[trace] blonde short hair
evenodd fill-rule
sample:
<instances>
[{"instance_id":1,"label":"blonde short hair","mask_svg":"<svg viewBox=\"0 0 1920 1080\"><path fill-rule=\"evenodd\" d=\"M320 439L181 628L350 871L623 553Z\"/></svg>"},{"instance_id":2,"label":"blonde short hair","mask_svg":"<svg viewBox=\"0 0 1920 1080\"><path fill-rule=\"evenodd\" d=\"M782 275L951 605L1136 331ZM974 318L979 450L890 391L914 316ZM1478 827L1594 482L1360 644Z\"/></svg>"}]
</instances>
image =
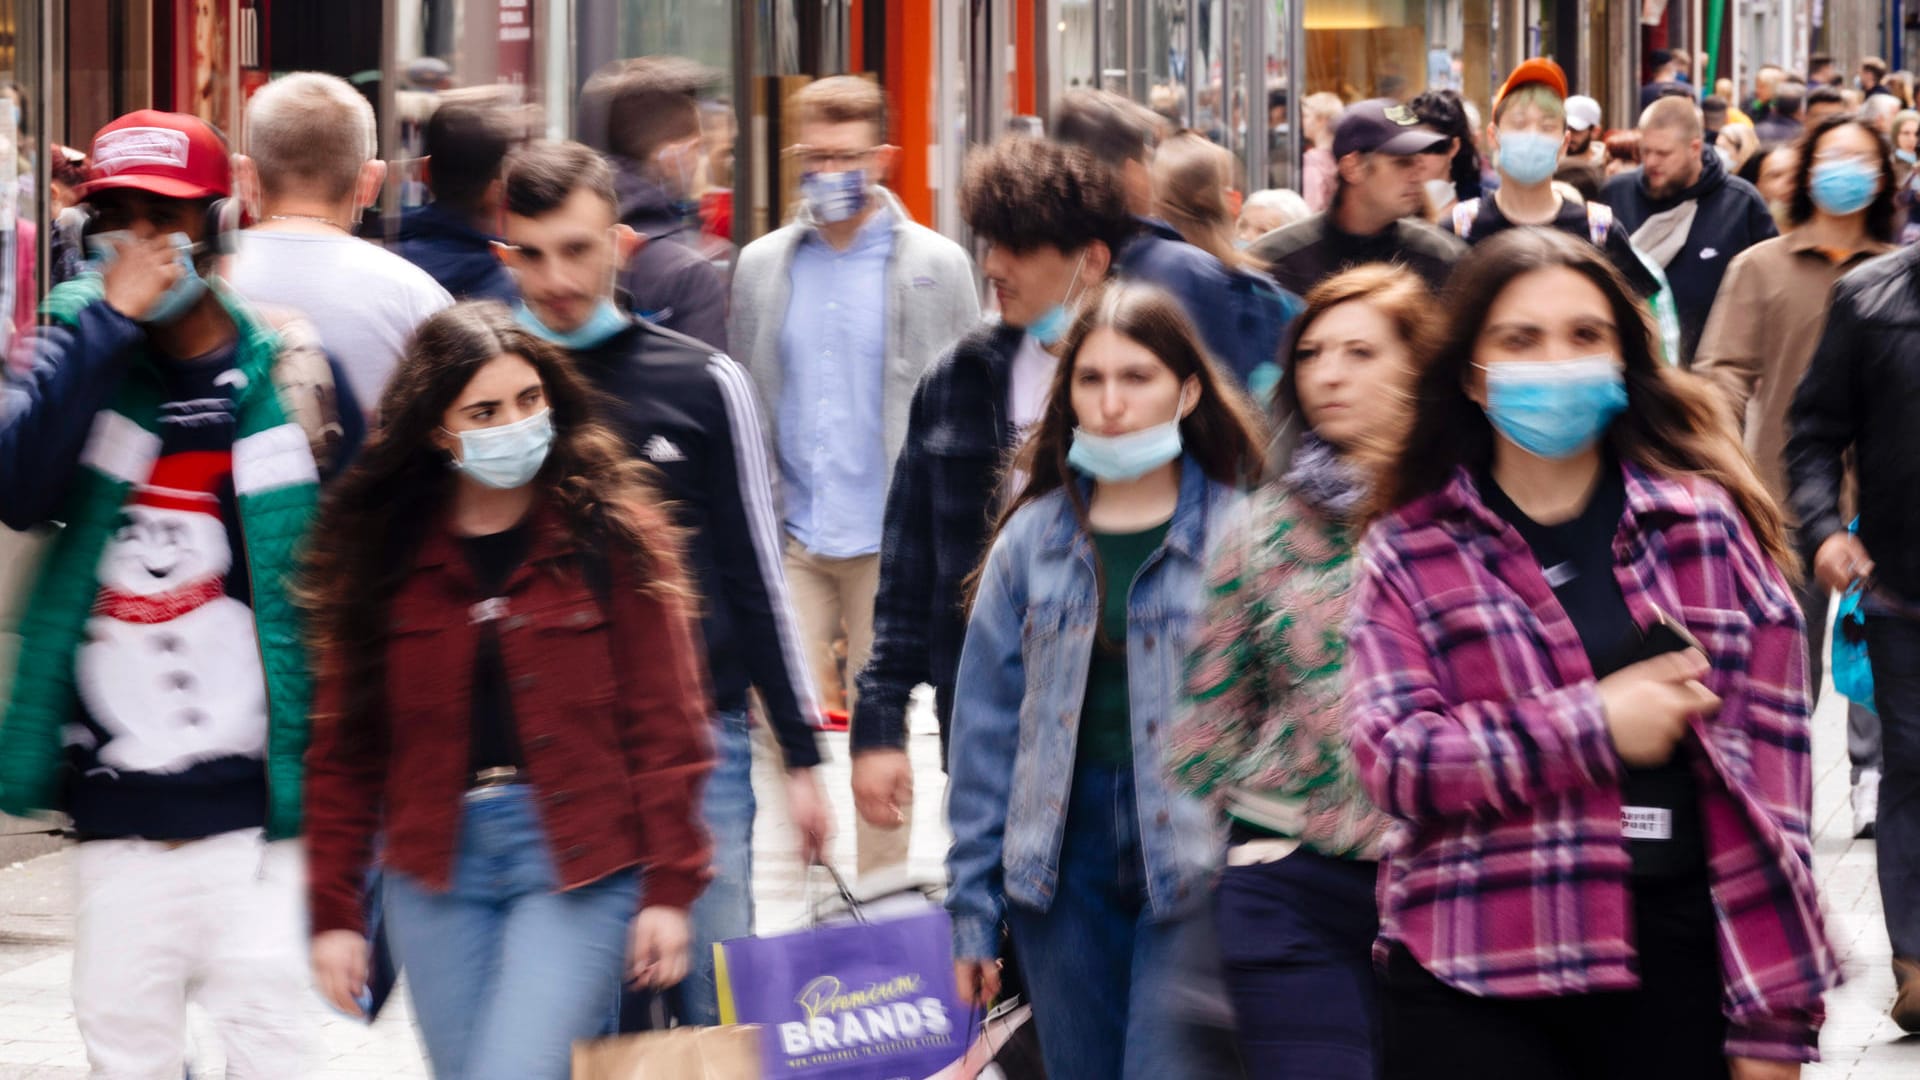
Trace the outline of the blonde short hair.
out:
<instances>
[{"instance_id":1,"label":"blonde short hair","mask_svg":"<svg viewBox=\"0 0 1920 1080\"><path fill-rule=\"evenodd\" d=\"M303 71L272 81L252 98L246 110L245 145L268 198L295 190L339 201L351 195L363 165L377 155L376 125L372 105L346 81L330 74Z\"/></svg>"},{"instance_id":2,"label":"blonde short hair","mask_svg":"<svg viewBox=\"0 0 1920 1080\"><path fill-rule=\"evenodd\" d=\"M797 122L802 125L813 122L836 124L852 122L865 122L873 125L876 140L884 141L887 135L886 98L879 85L868 79L850 75L840 75L818 79L805 86L793 96L792 105Z\"/></svg>"}]
</instances>

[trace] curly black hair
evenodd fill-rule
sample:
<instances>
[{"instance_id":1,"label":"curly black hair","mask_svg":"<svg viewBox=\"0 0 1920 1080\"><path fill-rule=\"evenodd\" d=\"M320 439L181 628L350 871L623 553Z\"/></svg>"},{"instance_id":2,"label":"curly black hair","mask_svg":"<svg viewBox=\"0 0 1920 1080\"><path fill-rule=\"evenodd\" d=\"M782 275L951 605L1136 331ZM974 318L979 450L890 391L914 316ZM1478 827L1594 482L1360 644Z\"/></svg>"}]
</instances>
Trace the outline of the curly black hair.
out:
<instances>
[{"instance_id":1,"label":"curly black hair","mask_svg":"<svg viewBox=\"0 0 1920 1080\"><path fill-rule=\"evenodd\" d=\"M1822 139L1832 132L1850 125L1855 126L1872 137L1878 149L1878 162L1882 183L1878 194L1867 209L1865 222L1868 235L1882 242L1891 243L1895 238L1897 183L1892 146L1886 136L1857 114L1847 113L1828 117L1809 130L1800 140L1789 207L1789 221L1796 228L1814 218L1816 210L1811 191L1815 152Z\"/></svg>"},{"instance_id":2,"label":"curly black hair","mask_svg":"<svg viewBox=\"0 0 1920 1080\"><path fill-rule=\"evenodd\" d=\"M1085 151L1022 135L1010 135L969 153L960 194L961 214L971 228L987 242L1020 253L1046 246L1072 252L1097 239L1116 253L1137 230L1116 175Z\"/></svg>"}]
</instances>

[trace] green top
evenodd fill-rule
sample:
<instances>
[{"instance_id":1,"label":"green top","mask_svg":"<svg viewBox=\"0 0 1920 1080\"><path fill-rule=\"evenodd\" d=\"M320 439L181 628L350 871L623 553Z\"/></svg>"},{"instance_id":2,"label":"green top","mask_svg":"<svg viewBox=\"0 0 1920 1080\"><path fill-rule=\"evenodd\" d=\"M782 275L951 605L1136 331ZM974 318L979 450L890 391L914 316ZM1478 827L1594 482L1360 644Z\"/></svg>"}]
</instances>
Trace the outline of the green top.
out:
<instances>
[{"instance_id":1,"label":"green top","mask_svg":"<svg viewBox=\"0 0 1920 1080\"><path fill-rule=\"evenodd\" d=\"M1100 624L1089 666L1077 750L1078 761L1126 768L1134 763L1130 715L1128 668L1126 649L1129 593L1132 583L1148 559L1161 548L1169 531L1171 521L1143 531L1119 533L1093 532L1092 541L1103 572Z\"/></svg>"}]
</instances>

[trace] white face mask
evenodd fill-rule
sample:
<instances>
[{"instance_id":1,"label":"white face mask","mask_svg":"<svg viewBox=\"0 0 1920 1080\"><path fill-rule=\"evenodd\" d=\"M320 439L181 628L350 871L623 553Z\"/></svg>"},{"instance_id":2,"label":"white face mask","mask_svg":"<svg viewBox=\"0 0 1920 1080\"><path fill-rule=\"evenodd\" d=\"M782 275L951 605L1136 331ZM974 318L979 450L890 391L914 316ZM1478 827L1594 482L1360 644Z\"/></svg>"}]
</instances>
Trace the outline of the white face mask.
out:
<instances>
[{"instance_id":1,"label":"white face mask","mask_svg":"<svg viewBox=\"0 0 1920 1080\"><path fill-rule=\"evenodd\" d=\"M517 489L532 481L546 461L554 436L550 409L543 410L512 424L447 433L459 440L462 454L449 465L485 486L505 490Z\"/></svg>"}]
</instances>

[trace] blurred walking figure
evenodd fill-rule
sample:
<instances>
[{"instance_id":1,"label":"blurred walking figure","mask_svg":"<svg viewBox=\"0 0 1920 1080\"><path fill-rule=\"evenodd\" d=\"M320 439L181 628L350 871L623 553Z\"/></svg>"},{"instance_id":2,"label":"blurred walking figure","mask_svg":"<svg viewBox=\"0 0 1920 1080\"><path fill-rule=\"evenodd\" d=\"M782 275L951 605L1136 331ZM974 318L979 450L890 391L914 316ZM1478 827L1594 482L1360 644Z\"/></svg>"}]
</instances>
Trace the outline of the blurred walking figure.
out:
<instances>
[{"instance_id":1,"label":"blurred walking figure","mask_svg":"<svg viewBox=\"0 0 1920 1080\"><path fill-rule=\"evenodd\" d=\"M1261 364L1272 364L1288 321L1299 311L1301 301L1258 276L1233 273L1228 265L1191 244L1170 224L1155 216L1153 114L1117 94L1101 91L1074 91L1063 97L1053 117L1055 139L1086 151L1111 172L1135 220L1135 233L1114 255L1117 276L1156 285L1173 295L1201 336L1204 347L1244 384Z\"/></svg>"},{"instance_id":2,"label":"blurred walking figure","mask_svg":"<svg viewBox=\"0 0 1920 1080\"><path fill-rule=\"evenodd\" d=\"M1854 116L1822 121L1807 137L1789 205L1790 232L1744 251L1730 266L1696 354L1694 371L1714 381L1723 391L1769 493L1782 508L1790 504L1785 455L1789 408L1825 327L1833 285L1854 267L1892 250L1896 227L1896 186L1889 144L1869 125ZM1880 720L1866 704L1848 703L1848 739L1855 835L1873 835L1882 763ZM1809 686L1817 696L1824 674L1831 591L1810 575L1798 590L1809 646Z\"/></svg>"},{"instance_id":3,"label":"blurred walking figure","mask_svg":"<svg viewBox=\"0 0 1920 1080\"><path fill-rule=\"evenodd\" d=\"M1337 184L1337 168L1332 148L1334 135L1344 112L1344 104L1337 94L1324 91L1308 95L1302 102L1302 131L1306 138L1307 148L1304 153L1301 193L1311 212L1322 212L1330 207Z\"/></svg>"},{"instance_id":4,"label":"blurred walking figure","mask_svg":"<svg viewBox=\"0 0 1920 1080\"><path fill-rule=\"evenodd\" d=\"M1791 1077L1816 1056L1824 990L1840 979L1811 874L1807 660L1782 519L1705 385L1662 363L1636 298L1593 246L1549 230L1513 230L1479 246L1461 263L1442 301L1452 323L1439 359L1421 378L1413 432L1386 479L1385 506L1364 542L1349 622L1348 680L1355 761L1368 794L1401 822L1389 833L1381 886L1388 1078L1581 1076L1622 1080Z\"/></svg>"},{"instance_id":5,"label":"blurred walking figure","mask_svg":"<svg viewBox=\"0 0 1920 1080\"><path fill-rule=\"evenodd\" d=\"M689 336L721 352L727 351L728 290L725 275L699 249L701 235L696 201L702 164L708 155L698 95L714 84L718 75L693 60L660 55L630 60L591 79L583 91L583 128L588 112L604 118L605 147L614 164L620 221L643 240L621 269L619 283L632 314L653 324Z\"/></svg>"},{"instance_id":6,"label":"blurred walking figure","mask_svg":"<svg viewBox=\"0 0 1920 1080\"><path fill-rule=\"evenodd\" d=\"M1222 959L1237 1018L1241 1059L1251 1077L1369 1080L1377 1076L1381 1028L1371 955L1379 924L1375 893L1379 852L1389 820L1363 792L1347 745L1342 674L1355 551L1377 468L1410 418L1413 382L1438 345L1432 296L1418 276L1403 268L1369 265L1332 278L1311 293L1275 401L1286 472L1250 495L1247 515L1222 532L1208 559L1201 628L1187 665L1185 700L1168 743L1174 787L1204 798L1226 818L1230 848L1214 897Z\"/></svg>"},{"instance_id":7,"label":"blurred walking figure","mask_svg":"<svg viewBox=\"0 0 1920 1080\"><path fill-rule=\"evenodd\" d=\"M1021 473L1004 470L1006 459L1045 412L1064 340L1083 297L1109 276L1113 252L1129 239L1135 226L1114 175L1082 151L1023 136L1009 136L970 153L959 201L967 224L987 245L981 268L997 299L998 319L969 331L928 370L909 405L908 433L887 494L872 656L858 677L858 697L850 733L856 809L867 824L886 829L902 824L913 799L914 771L907 753L908 711L916 686L931 685L944 753L956 702L955 677L964 636L966 583L985 555L991 525Z\"/></svg>"},{"instance_id":8,"label":"blurred walking figure","mask_svg":"<svg viewBox=\"0 0 1920 1080\"><path fill-rule=\"evenodd\" d=\"M1202 557L1231 521L1238 485L1261 475L1264 437L1243 396L1206 356L1175 301L1155 288L1123 283L1090 297L1069 334L1044 413L1017 460L1026 479L1004 514L976 582L956 682L948 811L954 839L948 857L956 971L963 998L985 1006L999 990L1000 922L1005 918L1032 1003L1049 1078L1182 1078L1199 1073L1201 1055L1187 1044L1163 998L1189 959L1181 952L1189 927L1206 918L1208 877L1218 868L1219 843L1204 804L1170 788L1164 773L1167 734L1180 693L1187 638L1203 607Z\"/></svg>"},{"instance_id":9,"label":"blurred walking figure","mask_svg":"<svg viewBox=\"0 0 1920 1080\"><path fill-rule=\"evenodd\" d=\"M1235 225L1235 247L1244 250L1267 233L1305 219L1311 214L1300 195L1290 190L1269 188L1251 193L1244 200Z\"/></svg>"},{"instance_id":10,"label":"blurred walking figure","mask_svg":"<svg viewBox=\"0 0 1920 1080\"><path fill-rule=\"evenodd\" d=\"M802 865L815 861L832 836L832 814L813 768L821 761L814 731L823 718L804 659L782 568L766 443L753 389L744 368L706 345L627 314L615 302L613 279L642 239L617 221L613 172L601 157L580 143L535 142L509 158L506 173L506 258L523 296L515 318L538 337L562 347L598 395L599 419L624 439L629 453L655 466L662 496L689 537L685 561L700 600L717 763L703 795L702 819L715 838L712 878L692 911L694 952L689 978L671 994L670 1012L683 1023L719 1022L712 944L753 933L752 835L756 804L751 775L749 693L757 691L783 759L789 817L799 835ZM629 1027L645 1019L644 1002L631 1000L625 1019Z\"/></svg>"},{"instance_id":11,"label":"blurred walking figure","mask_svg":"<svg viewBox=\"0 0 1920 1080\"><path fill-rule=\"evenodd\" d=\"M1232 278L1235 289L1245 289L1252 297L1264 297L1276 314L1290 309L1296 301L1278 287L1257 261L1234 243L1235 218L1228 201L1234 160L1230 151L1192 131L1175 134L1156 150L1152 172L1155 216L1171 224L1187 242L1214 257ZM1275 354L1242 375L1248 390L1264 395L1278 378L1278 339L1274 340Z\"/></svg>"},{"instance_id":12,"label":"blurred walking figure","mask_svg":"<svg viewBox=\"0 0 1920 1080\"><path fill-rule=\"evenodd\" d=\"M283 306L305 313L318 329L323 344L342 364L364 408L372 409L413 331L425 318L453 302L445 289L409 261L355 236L362 209L377 204L387 165L378 159L372 106L351 85L332 75L307 72L277 79L252 97L247 106L246 153L239 166L242 187L257 186L261 202L255 224L243 233L230 269L235 290L256 303Z\"/></svg>"},{"instance_id":13,"label":"blurred walking figure","mask_svg":"<svg viewBox=\"0 0 1920 1080\"><path fill-rule=\"evenodd\" d=\"M1909 247L1861 266L1836 283L1821 337L1788 411L1787 470L1798 540L1819 585L1831 590L1864 589L1865 628L1881 732L1883 761L1875 827L1877 873L1892 951L1896 993L1891 1016L1906 1031L1920 1034L1920 498L1920 412L1913 389L1920 381L1920 306L1914 303L1920 248ZM1850 460L1857 485L1858 535L1851 533L1841 510Z\"/></svg>"},{"instance_id":14,"label":"blurred walking figure","mask_svg":"<svg viewBox=\"0 0 1920 1080\"><path fill-rule=\"evenodd\" d=\"M788 152L801 163L805 201L795 221L743 249L735 275L731 336L771 421L783 492L785 569L794 595L807 657L832 709L852 710L855 687L842 684L832 645L845 630L847 682L856 678L871 652L886 493L907 434L911 400L925 370L980 320L973 265L959 245L914 222L884 184L897 151L887 142L883 91L865 79L841 75L813 82L793 97L799 140ZM906 863L910 825L882 830L861 824L858 867L861 873Z\"/></svg>"},{"instance_id":15,"label":"blurred walking figure","mask_svg":"<svg viewBox=\"0 0 1920 1080\"><path fill-rule=\"evenodd\" d=\"M272 325L213 274L236 226L228 150L214 129L187 114L138 111L106 125L93 141L93 175L77 191L89 216L90 269L48 295L49 325L28 341L23 366L0 383L0 522L16 530L61 521L20 623L21 655L0 734L0 810L16 815L58 808L82 839L75 851L74 1013L94 1077L181 1077L189 1001L210 1013L234 1075L298 1078L310 1067L302 899L301 756L308 739L310 672L301 621L288 593L324 477L356 450L362 418L342 375L312 343L313 328L287 319Z\"/></svg>"},{"instance_id":16,"label":"blurred walking figure","mask_svg":"<svg viewBox=\"0 0 1920 1080\"><path fill-rule=\"evenodd\" d=\"M508 107L494 97L444 95L424 127L424 150L427 157L427 185L433 201L404 212L398 237L398 253L426 271L453 296L460 299L491 299L510 303L518 298L511 276L493 250L503 209L502 164L517 135Z\"/></svg>"},{"instance_id":17,"label":"blurred walking figure","mask_svg":"<svg viewBox=\"0 0 1920 1080\"><path fill-rule=\"evenodd\" d=\"M304 580L320 675L306 789L314 980L335 1009L357 1016L368 972L360 893L378 834L383 836L387 935L406 971L415 1013L436 1077L564 1080L572 1041L600 1034L622 975L643 986L671 987L688 972L689 908L703 887L711 846L697 818L701 783L713 763L691 588L680 566L681 540L649 478L615 433L595 422L592 392L559 351L517 324L502 305L477 302L438 314L417 333L379 408L384 425L325 507Z\"/></svg>"}]
</instances>

